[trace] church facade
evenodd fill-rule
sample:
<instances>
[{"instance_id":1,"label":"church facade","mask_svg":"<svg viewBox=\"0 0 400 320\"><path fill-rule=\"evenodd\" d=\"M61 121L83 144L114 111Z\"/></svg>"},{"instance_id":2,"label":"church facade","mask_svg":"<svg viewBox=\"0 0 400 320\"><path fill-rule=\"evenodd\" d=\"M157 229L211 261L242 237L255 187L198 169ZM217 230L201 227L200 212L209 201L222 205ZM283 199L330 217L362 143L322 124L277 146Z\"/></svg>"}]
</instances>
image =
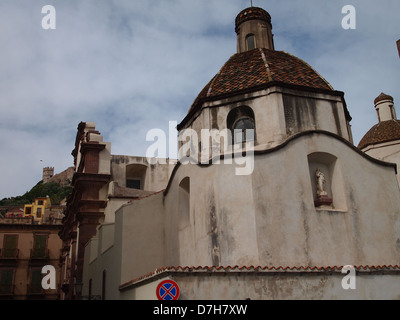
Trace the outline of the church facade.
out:
<instances>
[{"instance_id":1,"label":"church facade","mask_svg":"<svg viewBox=\"0 0 400 320\"><path fill-rule=\"evenodd\" d=\"M174 279L180 286L180 299L341 299L400 298L400 287L395 284L400 278L400 197L396 165L354 146L350 126L351 117L342 92L336 90L307 63L289 53L274 50L271 16L261 8L249 7L236 16L237 51L201 91L178 127L179 148L184 150L179 161L149 163L148 159L128 157L123 161L111 155L111 149L86 122L79 126L74 154L76 161L76 186L70 199L67 217L70 227L62 232L66 241L66 257L71 257L72 243L78 246L79 256L69 264L69 288L71 293L75 281L82 281L84 297L100 296L104 299L156 299L156 287L163 279ZM357 288L345 290L342 285L344 266L354 266ZM99 181L97 192L84 191L93 184L78 183L79 179ZM252 169L238 174L238 169L249 164ZM76 261L80 261L79 270L73 268ZM68 236L74 230L75 239ZM193 140L194 136L208 139ZM88 149L90 141L96 143Z\"/></svg>"}]
</instances>

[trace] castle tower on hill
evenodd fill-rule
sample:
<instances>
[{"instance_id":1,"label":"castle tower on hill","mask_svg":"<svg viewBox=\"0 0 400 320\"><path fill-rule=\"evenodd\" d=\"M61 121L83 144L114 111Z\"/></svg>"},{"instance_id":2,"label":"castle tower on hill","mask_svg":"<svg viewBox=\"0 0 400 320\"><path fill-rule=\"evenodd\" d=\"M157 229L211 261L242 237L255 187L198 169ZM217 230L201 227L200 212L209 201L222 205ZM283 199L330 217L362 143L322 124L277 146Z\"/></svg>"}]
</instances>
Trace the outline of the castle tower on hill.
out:
<instances>
[{"instance_id":1,"label":"castle tower on hill","mask_svg":"<svg viewBox=\"0 0 400 320\"><path fill-rule=\"evenodd\" d=\"M43 178L42 176L43 183L47 183L50 179L51 178L54 176L54 167L47 167L43 168Z\"/></svg>"}]
</instances>

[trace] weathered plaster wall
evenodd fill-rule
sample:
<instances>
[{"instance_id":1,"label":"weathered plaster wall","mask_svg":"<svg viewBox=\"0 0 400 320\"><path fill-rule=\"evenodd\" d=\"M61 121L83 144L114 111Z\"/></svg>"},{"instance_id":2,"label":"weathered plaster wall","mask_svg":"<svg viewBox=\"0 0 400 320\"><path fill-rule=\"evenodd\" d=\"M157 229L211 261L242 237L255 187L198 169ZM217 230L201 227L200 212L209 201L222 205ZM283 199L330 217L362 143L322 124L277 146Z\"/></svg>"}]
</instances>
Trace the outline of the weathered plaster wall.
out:
<instances>
[{"instance_id":1,"label":"weathered plaster wall","mask_svg":"<svg viewBox=\"0 0 400 320\"><path fill-rule=\"evenodd\" d=\"M379 144L371 145L363 149L362 151L371 156L378 159L389 162L396 163L398 169L397 178L400 185L400 145L399 141L390 141L392 142L387 142Z\"/></svg>"},{"instance_id":2,"label":"weathered plaster wall","mask_svg":"<svg viewBox=\"0 0 400 320\"><path fill-rule=\"evenodd\" d=\"M243 301L247 299L256 300L400 300L400 288L398 284L400 277L399 270L395 271L368 271L356 272L355 283L355 289L349 289L345 290L342 286L342 281L346 275L338 271L326 271L300 272L296 271L266 272L228 272L174 272L170 274L161 274L142 282L129 286L121 292L121 299L131 300L157 300L156 293L157 286L162 280L171 279L177 283L180 289L179 300L210 300Z\"/></svg>"},{"instance_id":3,"label":"weathered plaster wall","mask_svg":"<svg viewBox=\"0 0 400 320\"><path fill-rule=\"evenodd\" d=\"M235 108L243 106L249 106L254 112L256 142L255 143L256 149L263 149L277 146L290 136L306 130L325 130L338 135L351 142L351 132L349 132L342 99L338 96L319 93L301 91L279 87L272 87L267 89L210 102L204 102L201 111L186 127L195 131L200 143L201 131L215 129L222 131L227 128L227 118L230 111ZM180 141L179 147L185 142ZM221 145L221 153L224 150ZM182 136L183 129L180 133Z\"/></svg>"},{"instance_id":4,"label":"weathered plaster wall","mask_svg":"<svg viewBox=\"0 0 400 320\"><path fill-rule=\"evenodd\" d=\"M146 157L122 156L117 155L113 155L111 162L111 173L114 181L118 183L122 187L126 187L126 167L130 165L135 164L142 165L147 167L145 177L144 185L143 190L154 191L159 191L165 188L168 182L171 173L176 163L176 160L170 159L159 159L156 164L149 164Z\"/></svg>"},{"instance_id":5,"label":"weathered plaster wall","mask_svg":"<svg viewBox=\"0 0 400 320\"><path fill-rule=\"evenodd\" d=\"M252 274L243 273L234 275L215 274L211 276L207 275L187 276L174 276L174 280L179 284L181 293L180 298L184 300L244 300L248 298L255 300L283 300L287 299L294 300L328 300L381 299L400 299L400 288L397 284L400 278L400 274L377 274L359 273L356 277L356 290L344 290L341 285L344 275L339 272L333 273L290 273Z\"/></svg>"},{"instance_id":6,"label":"weathered plaster wall","mask_svg":"<svg viewBox=\"0 0 400 320\"><path fill-rule=\"evenodd\" d=\"M393 167L380 165L364 157L340 140L321 133L298 137L282 149L255 157L255 168L252 176L236 176L233 166L223 164L204 167L194 165L180 166L174 177L165 200L167 252L171 253L167 265L224 265L247 264L278 265L398 264L400 260L400 232L398 187ZM322 210L314 207L313 182L309 172L308 155L316 152L328 153L336 157L335 172L338 182L334 189L340 200L335 208ZM184 177L191 177L191 231L176 231L178 197L177 186Z\"/></svg>"},{"instance_id":7,"label":"weathered plaster wall","mask_svg":"<svg viewBox=\"0 0 400 320\"><path fill-rule=\"evenodd\" d=\"M164 266L228 266L240 265L285 266L396 265L400 265L400 227L398 186L393 166L384 165L364 156L342 140L324 132L311 132L293 139L274 151L256 154L254 161L255 167L252 175L237 176L233 165L217 164L208 166L180 165L173 174L166 195L159 193L123 206L116 214L114 246L107 251L113 258L104 262L103 268L118 269L119 279L113 284L114 288ZM297 274L293 276L280 275L249 283L247 289L261 299L293 297L334 298L341 294L341 290L335 289L332 279L324 275L316 277ZM335 160L335 170L333 175L340 175L336 186L332 189L334 198L340 190L340 208L315 209L312 183L309 167L309 154L330 154ZM217 280L213 277L200 282L194 278L185 278L188 286L201 287L200 291L209 298L228 299L236 292L229 289L233 281L242 287L242 277ZM190 194L189 216L185 224L179 223L183 213L179 211L187 206L180 206L180 187L182 180L189 178ZM377 280L358 293L360 298L369 298L373 296L372 287L378 286L378 291L393 280L391 276L367 278ZM259 281L267 288L282 287L288 292L265 291ZM324 289L312 292L319 284ZM188 293L188 298L199 298Z\"/></svg>"}]
</instances>

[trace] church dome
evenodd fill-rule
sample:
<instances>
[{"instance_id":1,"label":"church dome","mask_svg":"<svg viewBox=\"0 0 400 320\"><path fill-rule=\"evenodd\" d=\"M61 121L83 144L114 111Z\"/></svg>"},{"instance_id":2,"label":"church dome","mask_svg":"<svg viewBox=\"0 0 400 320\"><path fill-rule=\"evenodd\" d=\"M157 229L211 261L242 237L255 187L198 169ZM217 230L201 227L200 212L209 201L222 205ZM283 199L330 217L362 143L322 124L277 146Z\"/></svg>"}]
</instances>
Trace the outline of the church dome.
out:
<instances>
[{"instance_id":1,"label":"church dome","mask_svg":"<svg viewBox=\"0 0 400 320\"><path fill-rule=\"evenodd\" d=\"M282 85L282 86L323 91L333 91L331 85L308 64L302 60L292 55L282 51L278 51L262 48L255 49L233 55L224 65L218 73L204 88L197 97L189 110L189 114L200 106L205 101L223 98L236 94L246 93L267 88L274 85Z\"/></svg>"},{"instance_id":2,"label":"church dome","mask_svg":"<svg viewBox=\"0 0 400 320\"><path fill-rule=\"evenodd\" d=\"M379 122L370 129L359 142L358 148L362 149L370 145L378 144L392 141L396 140L400 140L400 121L396 117L393 105L394 101L393 97L385 93L381 93L374 101L376 111L377 110Z\"/></svg>"},{"instance_id":3,"label":"church dome","mask_svg":"<svg viewBox=\"0 0 400 320\"><path fill-rule=\"evenodd\" d=\"M308 64L302 60L286 52L275 50L273 39L271 17L267 11L256 7L250 7L240 12L237 16L235 22L235 30L237 34L237 53L230 58L200 92L191 106L186 116L178 126L178 130L182 129L190 120L194 118L205 102L215 101L267 89L273 86L278 86L298 90L337 94L330 84L316 71ZM345 109L347 119L351 119L346 107Z\"/></svg>"},{"instance_id":4,"label":"church dome","mask_svg":"<svg viewBox=\"0 0 400 320\"><path fill-rule=\"evenodd\" d=\"M364 136L359 143L358 148L362 149L370 145L378 144L392 141L396 140L400 140L400 121L395 119L389 120L380 122L372 127Z\"/></svg>"}]
</instances>

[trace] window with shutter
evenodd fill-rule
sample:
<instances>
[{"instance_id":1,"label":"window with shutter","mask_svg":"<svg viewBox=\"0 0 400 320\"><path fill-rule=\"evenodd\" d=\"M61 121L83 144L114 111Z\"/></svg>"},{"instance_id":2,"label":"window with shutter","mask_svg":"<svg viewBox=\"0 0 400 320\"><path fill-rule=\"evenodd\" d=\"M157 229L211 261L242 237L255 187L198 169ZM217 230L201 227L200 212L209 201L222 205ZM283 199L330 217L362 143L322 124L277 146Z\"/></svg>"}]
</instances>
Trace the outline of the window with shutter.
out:
<instances>
[{"instance_id":1,"label":"window with shutter","mask_svg":"<svg viewBox=\"0 0 400 320\"><path fill-rule=\"evenodd\" d=\"M42 284L41 284L43 276L41 272L41 269L33 269L31 273L31 277L30 284L29 289L30 287L29 293L32 294L38 294L42 293Z\"/></svg>"},{"instance_id":2,"label":"window with shutter","mask_svg":"<svg viewBox=\"0 0 400 320\"><path fill-rule=\"evenodd\" d=\"M35 235L34 238L34 243L32 255L33 258L45 258L46 256L47 235Z\"/></svg>"},{"instance_id":3,"label":"window with shutter","mask_svg":"<svg viewBox=\"0 0 400 320\"><path fill-rule=\"evenodd\" d=\"M1 270L0 273L0 294L12 294L13 292L13 284L14 270Z\"/></svg>"},{"instance_id":4,"label":"window with shutter","mask_svg":"<svg viewBox=\"0 0 400 320\"><path fill-rule=\"evenodd\" d=\"M18 235L4 235L3 249L2 256L4 258L16 258L17 256L17 251L18 253L17 247L18 239Z\"/></svg>"}]
</instances>

